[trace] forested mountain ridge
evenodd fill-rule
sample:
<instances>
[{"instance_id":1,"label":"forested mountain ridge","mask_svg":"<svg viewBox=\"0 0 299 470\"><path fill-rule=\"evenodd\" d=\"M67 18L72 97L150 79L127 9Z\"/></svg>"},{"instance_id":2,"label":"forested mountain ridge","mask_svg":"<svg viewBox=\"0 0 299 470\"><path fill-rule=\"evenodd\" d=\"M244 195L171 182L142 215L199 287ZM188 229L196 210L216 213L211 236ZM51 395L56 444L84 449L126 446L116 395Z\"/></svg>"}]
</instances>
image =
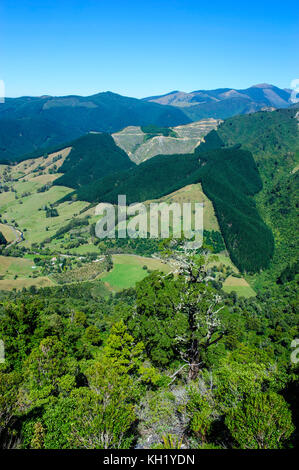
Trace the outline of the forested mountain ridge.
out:
<instances>
[{"instance_id":1,"label":"forested mountain ridge","mask_svg":"<svg viewBox=\"0 0 299 470\"><path fill-rule=\"evenodd\" d=\"M230 118L221 124L217 132L226 145L241 144L243 148L251 151L256 162L263 184L263 188L255 197L258 210L266 224L271 228L275 238L275 247L273 260L270 266L270 270L258 276L256 280L256 287L262 286L267 278L270 282L274 278L278 278L281 273L287 266L295 264L298 259L298 226L297 222L299 202L298 197L298 179L299 151L298 112L296 106L288 109L277 110L273 112L262 112Z\"/></svg>"},{"instance_id":2,"label":"forested mountain ridge","mask_svg":"<svg viewBox=\"0 0 299 470\"><path fill-rule=\"evenodd\" d=\"M143 125L154 124L160 126L174 126L188 123L192 121L180 110L170 106L165 107L155 103L147 103L134 98L129 98L110 92L106 92L86 97L72 96L54 97L50 96L34 97L8 98L0 105L0 161L20 161L22 156L39 148L52 147L74 139L91 131L109 132L109 133L118 131L129 125Z\"/></svg>"},{"instance_id":3,"label":"forested mountain ridge","mask_svg":"<svg viewBox=\"0 0 299 470\"><path fill-rule=\"evenodd\" d=\"M91 133L82 137L71 143L72 149L58 171L65 174L57 179L54 183L64 186L76 188L90 183L100 177L102 178L116 172L128 169L135 166L124 151L114 143L113 139L109 134L103 133Z\"/></svg>"},{"instance_id":4,"label":"forested mountain ridge","mask_svg":"<svg viewBox=\"0 0 299 470\"><path fill-rule=\"evenodd\" d=\"M6 98L0 107L0 162L11 162L20 161L24 156L40 148L50 148L72 140L91 131L114 133L128 126L140 126L153 125L165 127L172 127L208 118L223 119L239 114L254 112L264 108L286 107L291 104L290 100L291 90L283 90L271 85L263 84L254 86L244 90L229 89L207 90L201 90L190 93L175 92L159 97L152 97L141 100L122 96L111 92L100 93L85 97L77 95L57 97L53 96Z\"/></svg>"}]
</instances>

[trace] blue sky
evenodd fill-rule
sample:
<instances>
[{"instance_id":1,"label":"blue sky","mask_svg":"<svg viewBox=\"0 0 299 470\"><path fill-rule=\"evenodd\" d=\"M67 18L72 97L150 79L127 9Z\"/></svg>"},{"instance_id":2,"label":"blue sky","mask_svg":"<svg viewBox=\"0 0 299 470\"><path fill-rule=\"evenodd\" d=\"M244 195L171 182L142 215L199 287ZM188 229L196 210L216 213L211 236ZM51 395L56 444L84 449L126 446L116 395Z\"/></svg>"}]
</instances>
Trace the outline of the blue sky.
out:
<instances>
[{"instance_id":1,"label":"blue sky","mask_svg":"<svg viewBox=\"0 0 299 470\"><path fill-rule=\"evenodd\" d=\"M165 93L176 89L187 91L225 87L245 88L253 84L266 82L282 87L288 87L292 79L299 78L299 12L298 1L251 1L151 0L145 1L123 0L0 0L0 79L5 81L7 96L37 95L48 94L58 95L73 94L87 95L108 90L125 95L139 97Z\"/></svg>"}]
</instances>

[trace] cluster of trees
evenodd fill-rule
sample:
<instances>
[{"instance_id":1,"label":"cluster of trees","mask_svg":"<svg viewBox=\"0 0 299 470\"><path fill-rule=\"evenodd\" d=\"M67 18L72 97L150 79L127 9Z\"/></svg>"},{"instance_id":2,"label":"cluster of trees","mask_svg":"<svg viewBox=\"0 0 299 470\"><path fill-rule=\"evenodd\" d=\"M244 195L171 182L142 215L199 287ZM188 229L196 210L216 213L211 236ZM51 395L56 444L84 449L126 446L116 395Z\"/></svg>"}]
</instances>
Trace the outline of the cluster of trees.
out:
<instances>
[{"instance_id":1,"label":"cluster of trees","mask_svg":"<svg viewBox=\"0 0 299 470\"><path fill-rule=\"evenodd\" d=\"M172 129L168 127L160 127L153 125L150 125L146 126L141 126L142 133L143 131L145 135L145 141L157 136L161 135L167 137L177 137L177 136L176 132Z\"/></svg>"},{"instance_id":2,"label":"cluster of trees","mask_svg":"<svg viewBox=\"0 0 299 470\"><path fill-rule=\"evenodd\" d=\"M37 193L40 193L48 191L51 188L52 184L53 183L48 183L39 188L37 188Z\"/></svg>"},{"instance_id":3,"label":"cluster of trees","mask_svg":"<svg viewBox=\"0 0 299 470\"><path fill-rule=\"evenodd\" d=\"M295 402L298 385L296 366L290 362L290 343L298 333L296 281L276 285L255 299L239 299L233 294L224 294L210 277L209 259L204 256L190 256L181 249L176 250L165 248L165 257L177 265L177 275L154 272L132 289L108 297L100 281L44 289L2 294L0 306L0 336L5 346L5 362L0 365L0 438L2 447L37 448L125 448L142 447L161 448L170 447L209 448L280 448L294 445L299 414Z\"/></svg>"},{"instance_id":4,"label":"cluster of trees","mask_svg":"<svg viewBox=\"0 0 299 470\"><path fill-rule=\"evenodd\" d=\"M89 216L84 216L86 217L78 218L74 218L69 221L66 225L60 227L51 238L51 240L58 239L62 238L65 234L77 228L88 226L89 222L88 221Z\"/></svg>"},{"instance_id":5,"label":"cluster of trees","mask_svg":"<svg viewBox=\"0 0 299 470\"><path fill-rule=\"evenodd\" d=\"M147 238L138 238L134 239L126 238L107 239L101 240L95 237L95 224L90 225L90 234L92 235L94 244L99 248L101 253L133 253L138 255L147 257L159 252L160 246L162 240L150 238L149 232ZM215 253L219 253L225 249L225 245L220 232L212 230L210 231L204 230L203 235L204 243L209 246L210 250Z\"/></svg>"},{"instance_id":6,"label":"cluster of trees","mask_svg":"<svg viewBox=\"0 0 299 470\"><path fill-rule=\"evenodd\" d=\"M7 242L7 241L2 232L0 230L0 245L5 246L6 246Z\"/></svg>"},{"instance_id":7,"label":"cluster of trees","mask_svg":"<svg viewBox=\"0 0 299 470\"><path fill-rule=\"evenodd\" d=\"M220 252L225 250L226 249L224 241L222 236L220 232L214 230L208 231L209 230L204 230L203 235L203 239L205 244L210 247L211 250L215 253L220 253Z\"/></svg>"},{"instance_id":8,"label":"cluster of trees","mask_svg":"<svg viewBox=\"0 0 299 470\"><path fill-rule=\"evenodd\" d=\"M299 261L287 266L281 273L277 280L278 285L279 284L283 284L286 282L293 280L299 272Z\"/></svg>"},{"instance_id":9,"label":"cluster of trees","mask_svg":"<svg viewBox=\"0 0 299 470\"><path fill-rule=\"evenodd\" d=\"M59 215L57 209L53 207L48 208L48 207L44 210L46 210L46 216L47 218L58 217Z\"/></svg>"}]
</instances>

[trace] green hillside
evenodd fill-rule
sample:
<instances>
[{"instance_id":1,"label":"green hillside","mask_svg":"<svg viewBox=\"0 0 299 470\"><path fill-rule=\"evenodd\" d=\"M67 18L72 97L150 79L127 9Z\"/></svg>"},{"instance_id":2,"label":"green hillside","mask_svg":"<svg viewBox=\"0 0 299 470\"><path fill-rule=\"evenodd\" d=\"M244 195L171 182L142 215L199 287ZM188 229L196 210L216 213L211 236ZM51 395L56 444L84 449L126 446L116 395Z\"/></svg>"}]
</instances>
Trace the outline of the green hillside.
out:
<instances>
[{"instance_id":1,"label":"green hillside","mask_svg":"<svg viewBox=\"0 0 299 470\"><path fill-rule=\"evenodd\" d=\"M100 179L90 184L79 189L77 192L78 199L94 202L102 201L106 202L117 203L119 194L126 194L128 204L135 202L141 202L150 199L155 199L170 193L184 186L184 181L194 173L199 168L198 159L193 153L188 155L159 155L129 170Z\"/></svg>"},{"instance_id":2,"label":"green hillside","mask_svg":"<svg viewBox=\"0 0 299 470\"><path fill-rule=\"evenodd\" d=\"M260 106L256 103L248 99L241 97L242 98L236 97L238 98L233 97L233 98L226 99L223 101L210 102L191 106L184 108L184 113L191 119L195 121L201 119L213 117L219 119L225 119L235 115L241 114L245 114L250 112L254 112L260 109Z\"/></svg>"},{"instance_id":3,"label":"green hillside","mask_svg":"<svg viewBox=\"0 0 299 470\"><path fill-rule=\"evenodd\" d=\"M123 150L116 145L112 137L107 134L95 134L91 133L78 139L72 143L72 149L60 168L59 171L64 174L54 183L64 186L75 188L85 185L101 177L102 178L112 173L130 168L135 165Z\"/></svg>"},{"instance_id":4,"label":"green hillside","mask_svg":"<svg viewBox=\"0 0 299 470\"><path fill-rule=\"evenodd\" d=\"M226 145L230 146L239 143L245 148L251 151L258 162L263 161L261 166L263 174L268 164L270 167L277 157L281 156L287 152L293 152L299 146L298 135L298 121L296 118L296 108L289 108L287 109L281 109L271 112L260 112L242 116L236 116L225 121L220 125L217 132Z\"/></svg>"},{"instance_id":5,"label":"green hillside","mask_svg":"<svg viewBox=\"0 0 299 470\"><path fill-rule=\"evenodd\" d=\"M222 142L217 133L213 130L207 137L203 147L198 147L194 154L182 155L162 155L154 157L134 168L99 180L80 188L77 192L78 199L94 202L104 202L117 203L119 194L126 194L128 204L135 202L140 202L161 197L190 184L201 182L205 193L213 203L220 227L232 260L241 271L255 272L268 266L273 252L273 238L271 232L261 218L257 210L252 196L261 190L262 184L256 165L250 152L241 149L237 146L233 148L221 149Z\"/></svg>"},{"instance_id":6,"label":"green hillside","mask_svg":"<svg viewBox=\"0 0 299 470\"><path fill-rule=\"evenodd\" d=\"M226 145L242 144L242 148L250 150L256 162L263 184L263 188L255 197L258 210L266 224L271 228L275 239L275 247L273 259L270 265L270 270L262 273L254 278L256 287L261 287L267 282L278 278L284 269L294 264L298 259L298 236L297 213L299 204L298 195L299 141L297 108L292 108L271 112L261 112L227 119L219 128L218 133Z\"/></svg>"},{"instance_id":7,"label":"green hillside","mask_svg":"<svg viewBox=\"0 0 299 470\"><path fill-rule=\"evenodd\" d=\"M201 155L208 150L217 149L224 145L217 132L213 130L206 137L205 141L191 154L158 155L126 171L120 172L97 180L87 185L80 188L77 192L78 199L85 200L92 202L106 202L117 203L119 194L126 194L128 204L138 202L159 198L190 184L199 182L203 167L206 162ZM210 154L208 158L213 159Z\"/></svg>"},{"instance_id":8,"label":"green hillside","mask_svg":"<svg viewBox=\"0 0 299 470\"><path fill-rule=\"evenodd\" d=\"M212 201L221 231L232 260L241 271L254 272L267 267L273 254L273 235L260 216L252 196L260 191L263 186L251 153L240 149L233 150L227 149L209 151L201 156L209 163L203 168L201 178L203 189L208 198Z\"/></svg>"},{"instance_id":9,"label":"green hillside","mask_svg":"<svg viewBox=\"0 0 299 470\"><path fill-rule=\"evenodd\" d=\"M41 154L41 148L47 149L52 148L56 148L57 144L66 142L78 137L78 133L69 127L55 123L39 117L25 118L20 119L10 118L2 118L0 106L0 164L8 164L12 162L21 161L31 157L31 155L39 157Z\"/></svg>"}]
</instances>

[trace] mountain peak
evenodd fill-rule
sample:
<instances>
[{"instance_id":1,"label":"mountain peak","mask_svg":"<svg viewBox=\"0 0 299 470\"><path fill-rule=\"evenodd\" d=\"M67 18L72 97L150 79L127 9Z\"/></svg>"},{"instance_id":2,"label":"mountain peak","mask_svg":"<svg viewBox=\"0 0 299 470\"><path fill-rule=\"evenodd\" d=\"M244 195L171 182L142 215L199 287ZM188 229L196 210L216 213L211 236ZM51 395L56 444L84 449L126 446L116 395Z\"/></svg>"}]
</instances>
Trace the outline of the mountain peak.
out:
<instances>
[{"instance_id":1,"label":"mountain peak","mask_svg":"<svg viewBox=\"0 0 299 470\"><path fill-rule=\"evenodd\" d=\"M270 84L264 83L260 84L257 84L252 86L251 88L274 88L274 86Z\"/></svg>"},{"instance_id":2,"label":"mountain peak","mask_svg":"<svg viewBox=\"0 0 299 470\"><path fill-rule=\"evenodd\" d=\"M289 106L290 92L279 88L271 84L265 83L260 83L252 86L246 89L224 88L220 88L212 90L198 90L190 93L180 92L172 92L158 96L145 98L144 100L154 102L163 105L169 105L181 108L186 115L194 121L203 119L208 117L211 118L224 119L232 116L238 114L252 113L266 107L284 108Z\"/></svg>"}]
</instances>

